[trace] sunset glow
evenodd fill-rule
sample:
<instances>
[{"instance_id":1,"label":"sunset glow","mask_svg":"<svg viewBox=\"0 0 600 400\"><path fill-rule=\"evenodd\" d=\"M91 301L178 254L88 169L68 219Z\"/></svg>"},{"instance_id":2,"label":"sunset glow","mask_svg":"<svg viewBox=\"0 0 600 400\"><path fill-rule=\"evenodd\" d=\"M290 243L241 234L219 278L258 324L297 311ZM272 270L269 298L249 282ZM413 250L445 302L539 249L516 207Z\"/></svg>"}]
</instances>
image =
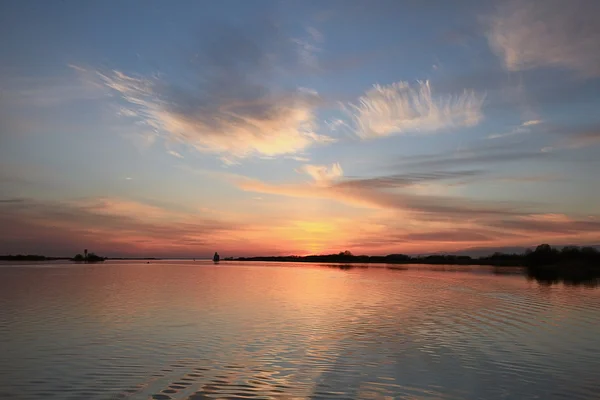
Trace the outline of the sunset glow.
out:
<instances>
[{"instance_id":1,"label":"sunset glow","mask_svg":"<svg viewBox=\"0 0 600 400\"><path fill-rule=\"evenodd\" d=\"M306 2L239 1L182 3L133 1L116 6L109 2L7 2L0 7L0 147L0 254L73 255L86 247L106 256L205 257L217 251L224 257L235 256L331 253L348 250L356 254L423 253L517 249L542 243L590 245L600 244L600 115L597 111L600 100L600 29L590 8L599 6L584 0L562 13L558 1L430 2L381 1L376 3L348 1ZM51 13L53 23L39 23Z\"/></svg>"}]
</instances>

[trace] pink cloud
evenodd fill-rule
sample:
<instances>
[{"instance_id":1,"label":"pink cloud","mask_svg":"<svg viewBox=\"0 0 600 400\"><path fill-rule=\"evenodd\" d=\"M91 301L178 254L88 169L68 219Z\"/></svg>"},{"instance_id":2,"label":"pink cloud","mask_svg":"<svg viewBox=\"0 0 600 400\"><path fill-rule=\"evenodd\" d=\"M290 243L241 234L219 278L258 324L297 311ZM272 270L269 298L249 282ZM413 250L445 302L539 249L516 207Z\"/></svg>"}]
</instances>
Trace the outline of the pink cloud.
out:
<instances>
[{"instance_id":1,"label":"pink cloud","mask_svg":"<svg viewBox=\"0 0 600 400\"><path fill-rule=\"evenodd\" d=\"M501 58L506 68L512 71L524 70L545 67L552 67L573 70L585 76L600 76L600 56L598 50L600 39L600 30L596 20L600 7L595 0L574 0L567 3L560 0L510 0L501 2L489 20L488 39L491 47Z\"/></svg>"}]
</instances>

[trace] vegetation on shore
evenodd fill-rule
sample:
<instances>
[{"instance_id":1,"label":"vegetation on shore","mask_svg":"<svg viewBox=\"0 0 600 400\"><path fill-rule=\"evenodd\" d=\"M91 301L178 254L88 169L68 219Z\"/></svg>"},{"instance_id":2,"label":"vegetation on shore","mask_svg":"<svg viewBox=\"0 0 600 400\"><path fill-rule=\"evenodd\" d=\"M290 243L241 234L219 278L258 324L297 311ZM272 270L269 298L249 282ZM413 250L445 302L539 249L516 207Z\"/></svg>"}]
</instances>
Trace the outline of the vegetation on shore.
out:
<instances>
[{"instance_id":1,"label":"vegetation on shore","mask_svg":"<svg viewBox=\"0 0 600 400\"><path fill-rule=\"evenodd\" d=\"M94 263L95 262L102 262L106 260L106 257L102 257L98 256L94 253L90 253L85 256L81 254L77 254L76 256L71 259L71 261L80 262Z\"/></svg>"},{"instance_id":2,"label":"vegetation on shore","mask_svg":"<svg viewBox=\"0 0 600 400\"><path fill-rule=\"evenodd\" d=\"M337 254L301 256L276 256L228 258L224 260L247 261L280 262L314 262L321 263L325 262L338 263L376 263L399 264L428 264L469 265L512 266L528 267L569 266L587 266L600 269L600 252L592 247L583 247L569 246L559 249L543 243L533 251L529 250L523 254L509 254L497 252L488 256L474 258L466 255L441 255L411 256L403 254L393 254L382 256L354 255L350 251L341 252Z\"/></svg>"},{"instance_id":3,"label":"vegetation on shore","mask_svg":"<svg viewBox=\"0 0 600 400\"><path fill-rule=\"evenodd\" d=\"M0 261L45 261L68 260L81 262L85 261L85 257L79 253L74 257L51 257L40 255L26 255L18 254L16 255L0 255ZM160 258L150 257L110 257L112 258L104 257L99 257L94 254L93 260L102 258L102 261L110 259L111 260L160 260ZM88 259L92 253L88 257Z\"/></svg>"},{"instance_id":4,"label":"vegetation on shore","mask_svg":"<svg viewBox=\"0 0 600 400\"><path fill-rule=\"evenodd\" d=\"M535 250L529 250L522 254L507 254L497 252L488 256L474 258L466 255L444 255L412 256L401 254L393 254L381 256L353 255L350 251L341 252L337 254L300 256L282 256L225 258L223 261L295 262L342 264L346 265L355 264L393 264L398 265L409 264L452 265L483 265L501 267L524 267L529 278L548 283L563 282L575 284L592 282L600 283L600 251L593 247L566 246L561 248L553 247L547 244L538 245ZM60 257L49 257L38 255L8 255L0 256L1 261L36 261L69 260L77 262L103 262L108 258L99 256L90 252L86 257L80 254L72 258ZM390 267L396 269L404 269L404 267ZM154 258L140 258L144 260L150 260Z\"/></svg>"},{"instance_id":5,"label":"vegetation on shore","mask_svg":"<svg viewBox=\"0 0 600 400\"><path fill-rule=\"evenodd\" d=\"M549 283L565 282L571 284L584 284L597 285L600 280L600 252L596 249L592 247L586 247L566 246L561 249L553 248L546 244L538 246L534 251L529 252L524 255L527 272L528 277L544 282Z\"/></svg>"},{"instance_id":6,"label":"vegetation on shore","mask_svg":"<svg viewBox=\"0 0 600 400\"><path fill-rule=\"evenodd\" d=\"M16 255L0 255L0 260L3 261L42 261L63 260L68 260L68 257L48 257L40 255L26 255L18 254Z\"/></svg>"},{"instance_id":7,"label":"vegetation on shore","mask_svg":"<svg viewBox=\"0 0 600 400\"><path fill-rule=\"evenodd\" d=\"M351 264L356 263L366 264L375 263L394 264L467 265L483 265L501 267L522 267L526 269L527 276L542 282L552 283L561 281L574 284L600 280L600 253L595 247L588 247L566 246L561 249L552 247L547 244L538 245L535 250L529 250L522 254L507 254L497 252L491 255L477 258L460 255L433 255L416 257L402 254L393 254L382 256L353 255L349 251L326 255L294 256L248 257L237 258L236 261L287 262L329 263Z\"/></svg>"}]
</instances>

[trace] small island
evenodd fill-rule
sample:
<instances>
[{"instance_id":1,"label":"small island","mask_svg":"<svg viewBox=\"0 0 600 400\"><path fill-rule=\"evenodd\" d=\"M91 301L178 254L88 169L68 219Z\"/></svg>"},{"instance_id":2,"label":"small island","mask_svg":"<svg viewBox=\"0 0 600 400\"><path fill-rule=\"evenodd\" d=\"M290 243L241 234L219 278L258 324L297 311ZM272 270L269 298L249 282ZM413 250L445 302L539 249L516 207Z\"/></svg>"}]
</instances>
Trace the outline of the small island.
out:
<instances>
[{"instance_id":1,"label":"small island","mask_svg":"<svg viewBox=\"0 0 600 400\"><path fill-rule=\"evenodd\" d=\"M82 254L78 254L71 259L71 261L78 262L90 263L103 262L107 259L106 257L102 257L98 256L94 253L88 253L88 252L87 248L86 250L85 248L83 256Z\"/></svg>"}]
</instances>

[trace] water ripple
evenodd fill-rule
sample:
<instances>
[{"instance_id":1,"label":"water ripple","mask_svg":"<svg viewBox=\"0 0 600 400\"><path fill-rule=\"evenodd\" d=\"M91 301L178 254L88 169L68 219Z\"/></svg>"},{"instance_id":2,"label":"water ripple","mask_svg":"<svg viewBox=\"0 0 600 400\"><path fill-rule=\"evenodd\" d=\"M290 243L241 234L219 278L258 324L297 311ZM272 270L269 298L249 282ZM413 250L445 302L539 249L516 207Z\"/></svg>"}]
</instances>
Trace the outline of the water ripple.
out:
<instances>
[{"instance_id":1,"label":"water ripple","mask_svg":"<svg viewBox=\"0 0 600 400\"><path fill-rule=\"evenodd\" d=\"M483 274L475 270L459 273L430 268L404 269L400 272L382 268L339 268L285 265L253 266L222 263L219 267L197 263L170 262L147 265L122 263L93 268L46 267L0 268L0 354L1 398L114 399L381 399L548 398L595 399L600 390L595 371L600 370L600 291L581 287L539 286L518 275Z\"/></svg>"}]
</instances>

